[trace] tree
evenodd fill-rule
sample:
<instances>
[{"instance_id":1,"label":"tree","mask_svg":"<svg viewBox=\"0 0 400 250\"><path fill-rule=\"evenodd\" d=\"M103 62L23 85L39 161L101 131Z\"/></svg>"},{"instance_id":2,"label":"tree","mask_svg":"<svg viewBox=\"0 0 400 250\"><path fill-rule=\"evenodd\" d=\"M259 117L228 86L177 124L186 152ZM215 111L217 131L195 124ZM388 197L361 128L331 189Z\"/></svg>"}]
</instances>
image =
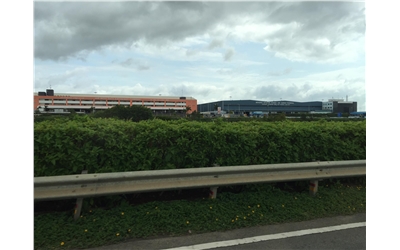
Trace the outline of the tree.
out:
<instances>
[{"instance_id":1,"label":"tree","mask_svg":"<svg viewBox=\"0 0 400 250\"><path fill-rule=\"evenodd\" d=\"M203 116L200 112L194 111L190 114L190 115L189 119L198 120L202 119L203 117Z\"/></svg>"},{"instance_id":2,"label":"tree","mask_svg":"<svg viewBox=\"0 0 400 250\"><path fill-rule=\"evenodd\" d=\"M186 106L186 118L189 112L190 110L191 112L191 107L190 106Z\"/></svg>"},{"instance_id":3,"label":"tree","mask_svg":"<svg viewBox=\"0 0 400 250\"><path fill-rule=\"evenodd\" d=\"M40 114L41 112L40 113L41 106L38 106L36 110L35 109L34 114Z\"/></svg>"},{"instance_id":4,"label":"tree","mask_svg":"<svg viewBox=\"0 0 400 250\"><path fill-rule=\"evenodd\" d=\"M121 105L117 105L112 108L103 111L99 111L93 114L94 117L109 118L113 118L125 120L131 120L135 122L139 122L137 121L152 119L153 115L152 110L146 107L133 105L134 106L126 107Z\"/></svg>"}]
</instances>

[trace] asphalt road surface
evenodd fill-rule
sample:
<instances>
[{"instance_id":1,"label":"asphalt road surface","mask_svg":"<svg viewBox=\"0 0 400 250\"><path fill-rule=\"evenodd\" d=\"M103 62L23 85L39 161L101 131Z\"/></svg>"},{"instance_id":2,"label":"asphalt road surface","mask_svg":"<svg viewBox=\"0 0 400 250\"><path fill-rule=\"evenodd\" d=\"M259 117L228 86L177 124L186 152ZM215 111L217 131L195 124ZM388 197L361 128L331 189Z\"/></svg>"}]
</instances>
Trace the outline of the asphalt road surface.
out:
<instances>
[{"instance_id":1,"label":"asphalt road surface","mask_svg":"<svg viewBox=\"0 0 400 250\"><path fill-rule=\"evenodd\" d=\"M201 249L239 250L246 249L252 250L277 249L313 249L317 250L326 249L347 249L351 250L366 249L366 213L349 216L340 216L336 217L319 219L308 221L255 227L240 229L229 231L190 235L176 237L154 238L143 240L132 240L113 245L87 249L88 250L113 250L132 249L155 250L168 249L172 250Z\"/></svg>"}]
</instances>

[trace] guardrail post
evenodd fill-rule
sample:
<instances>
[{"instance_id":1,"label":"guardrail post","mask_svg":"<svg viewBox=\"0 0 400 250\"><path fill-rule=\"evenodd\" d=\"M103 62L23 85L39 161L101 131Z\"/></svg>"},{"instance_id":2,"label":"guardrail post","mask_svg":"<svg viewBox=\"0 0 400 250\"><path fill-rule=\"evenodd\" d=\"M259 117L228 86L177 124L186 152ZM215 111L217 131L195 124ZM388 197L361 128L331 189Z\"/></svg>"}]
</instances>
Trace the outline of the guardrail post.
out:
<instances>
[{"instance_id":1,"label":"guardrail post","mask_svg":"<svg viewBox=\"0 0 400 250\"><path fill-rule=\"evenodd\" d=\"M83 202L83 198L77 198L77 200L74 212L74 220L77 220L80 216ZM83 170L81 174L87 174L88 171L87 170Z\"/></svg>"},{"instance_id":2,"label":"guardrail post","mask_svg":"<svg viewBox=\"0 0 400 250\"><path fill-rule=\"evenodd\" d=\"M317 193L318 189L318 180L310 180L309 185L309 194L313 196ZM313 159L312 162L319 162L319 160Z\"/></svg>"},{"instance_id":3,"label":"guardrail post","mask_svg":"<svg viewBox=\"0 0 400 250\"><path fill-rule=\"evenodd\" d=\"M215 199L217 195L217 191L218 187L211 187L210 190L209 194L209 198L214 199Z\"/></svg>"},{"instance_id":4,"label":"guardrail post","mask_svg":"<svg viewBox=\"0 0 400 250\"><path fill-rule=\"evenodd\" d=\"M209 198L214 199L216 199L218 186L214 187L211 187L209 193ZM214 162L213 167L219 167L219 164L215 163Z\"/></svg>"},{"instance_id":5,"label":"guardrail post","mask_svg":"<svg viewBox=\"0 0 400 250\"><path fill-rule=\"evenodd\" d=\"M317 193L318 189L318 180L311 180L309 183L309 191L310 195L314 196Z\"/></svg>"}]
</instances>

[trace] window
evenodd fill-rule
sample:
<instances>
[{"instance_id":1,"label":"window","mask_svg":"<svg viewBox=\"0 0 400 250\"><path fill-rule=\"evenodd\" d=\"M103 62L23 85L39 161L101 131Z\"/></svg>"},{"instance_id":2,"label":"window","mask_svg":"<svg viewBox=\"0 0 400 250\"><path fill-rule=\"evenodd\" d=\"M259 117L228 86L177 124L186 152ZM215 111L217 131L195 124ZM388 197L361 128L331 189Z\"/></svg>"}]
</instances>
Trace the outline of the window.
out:
<instances>
[{"instance_id":1,"label":"window","mask_svg":"<svg viewBox=\"0 0 400 250\"><path fill-rule=\"evenodd\" d=\"M68 100L68 105L80 105L80 100L78 99L68 99L67 102Z\"/></svg>"}]
</instances>

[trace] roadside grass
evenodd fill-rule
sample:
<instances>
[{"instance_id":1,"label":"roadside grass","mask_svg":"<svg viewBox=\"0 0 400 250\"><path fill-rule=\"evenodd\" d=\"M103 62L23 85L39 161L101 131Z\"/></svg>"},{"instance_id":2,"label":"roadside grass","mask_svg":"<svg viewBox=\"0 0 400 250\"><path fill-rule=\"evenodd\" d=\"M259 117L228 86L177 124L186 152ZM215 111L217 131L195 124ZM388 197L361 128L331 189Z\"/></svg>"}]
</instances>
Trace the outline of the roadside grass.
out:
<instances>
[{"instance_id":1,"label":"roadside grass","mask_svg":"<svg viewBox=\"0 0 400 250\"><path fill-rule=\"evenodd\" d=\"M200 198L185 200L177 200L151 201L137 204L124 200L106 208L84 208L80 219L75 222L71 211L45 213L34 216L34 249L82 249L112 244L129 239L159 236L173 236L218 231L222 231L246 227L308 220L312 219L342 215L348 215L366 212L366 188L365 177L349 179L344 181L334 180L324 180L319 183L318 193L314 196L309 195L305 181L302 186L297 183L245 185L240 192L234 192L233 188L228 187L219 189L217 199Z\"/></svg>"}]
</instances>

